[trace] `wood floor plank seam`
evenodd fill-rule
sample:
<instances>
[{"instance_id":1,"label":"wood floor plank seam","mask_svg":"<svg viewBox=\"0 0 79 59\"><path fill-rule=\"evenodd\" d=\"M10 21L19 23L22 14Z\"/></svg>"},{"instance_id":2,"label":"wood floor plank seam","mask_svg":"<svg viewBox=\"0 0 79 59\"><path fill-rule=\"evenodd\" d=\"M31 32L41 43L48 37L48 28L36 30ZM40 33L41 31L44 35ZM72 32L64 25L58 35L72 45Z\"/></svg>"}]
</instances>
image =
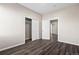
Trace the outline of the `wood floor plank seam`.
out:
<instances>
[{"instance_id":1,"label":"wood floor plank seam","mask_svg":"<svg viewBox=\"0 0 79 59\"><path fill-rule=\"evenodd\" d=\"M30 42L16 47L2 51L1 50L0 55L79 55L79 46L74 45L70 44L69 44L62 42L54 41L56 42L49 40L34 40L36 41L32 41Z\"/></svg>"}]
</instances>

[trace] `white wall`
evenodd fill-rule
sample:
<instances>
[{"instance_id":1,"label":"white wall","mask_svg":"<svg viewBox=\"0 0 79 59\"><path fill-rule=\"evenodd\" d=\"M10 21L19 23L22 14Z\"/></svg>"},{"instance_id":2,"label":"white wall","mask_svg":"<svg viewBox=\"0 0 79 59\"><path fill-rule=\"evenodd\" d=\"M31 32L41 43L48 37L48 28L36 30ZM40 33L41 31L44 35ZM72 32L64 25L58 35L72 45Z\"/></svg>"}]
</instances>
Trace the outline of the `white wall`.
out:
<instances>
[{"instance_id":1,"label":"white wall","mask_svg":"<svg viewBox=\"0 0 79 59\"><path fill-rule=\"evenodd\" d=\"M32 40L40 39L39 38L39 21L41 18L41 16L40 15L36 13L31 11L32 10L27 9L24 7L18 4L0 4L0 50L2 50L13 47L18 45L26 43L25 42L25 17L31 18L32 20Z\"/></svg>"},{"instance_id":2,"label":"white wall","mask_svg":"<svg viewBox=\"0 0 79 59\"><path fill-rule=\"evenodd\" d=\"M44 39L48 39L49 41L50 37L50 20L58 19L58 41L59 41L72 44L79 45L79 5L74 5L76 6L72 6L65 8L62 9L53 13L53 12L50 13L46 15L43 15L42 26L42 38Z\"/></svg>"}]
</instances>

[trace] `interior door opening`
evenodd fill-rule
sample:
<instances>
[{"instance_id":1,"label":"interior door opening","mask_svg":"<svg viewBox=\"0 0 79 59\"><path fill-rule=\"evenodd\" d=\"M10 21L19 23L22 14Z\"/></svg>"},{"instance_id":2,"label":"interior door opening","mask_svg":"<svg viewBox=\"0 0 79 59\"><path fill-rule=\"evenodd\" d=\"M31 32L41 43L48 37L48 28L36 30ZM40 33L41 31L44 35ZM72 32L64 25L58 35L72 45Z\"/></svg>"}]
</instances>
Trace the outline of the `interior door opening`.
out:
<instances>
[{"instance_id":1,"label":"interior door opening","mask_svg":"<svg viewBox=\"0 0 79 59\"><path fill-rule=\"evenodd\" d=\"M25 18L25 43L26 43L30 41L32 41L32 19L28 18Z\"/></svg>"},{"instance_id":2,"label":"interior door opening","mask_svg":"<svg viewBox=\"0 0 79 59\"><path fill-rule=\"evenodd\" d=\"M58 41L58 20L57 19L55 20L51 20L50 23L50 39L53 41Z\"/></svg>"}]
</instances>

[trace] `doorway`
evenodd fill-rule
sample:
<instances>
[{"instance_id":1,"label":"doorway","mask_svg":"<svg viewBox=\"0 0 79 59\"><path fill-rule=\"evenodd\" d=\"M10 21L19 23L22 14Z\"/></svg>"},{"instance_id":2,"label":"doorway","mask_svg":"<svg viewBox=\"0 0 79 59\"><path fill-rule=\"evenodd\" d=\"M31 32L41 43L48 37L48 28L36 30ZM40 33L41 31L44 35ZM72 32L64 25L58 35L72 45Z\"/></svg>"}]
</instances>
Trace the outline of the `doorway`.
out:
<instances>
[{"instance_id":1,"label":"doorway","mask_svg":"<svg viewBox=\"0 0 79 59\"><path fill-rule=\"evenodd\" d=\"M32 27L32 19L28 18L25 18L25 43L27 43L31 41L32 41L32 29L31 31Z\"/></svg>"},{"instance_id":2,"label":"doorway","mask_svg":"<svg viewBox=\"0 0 79 59\"><path fill-rule=\"evenodd\" d=\"M50 39L53 41L58 41L58 20L57 19L55 20L51 20L50 23Z\"/></svg>"}]
</instances>

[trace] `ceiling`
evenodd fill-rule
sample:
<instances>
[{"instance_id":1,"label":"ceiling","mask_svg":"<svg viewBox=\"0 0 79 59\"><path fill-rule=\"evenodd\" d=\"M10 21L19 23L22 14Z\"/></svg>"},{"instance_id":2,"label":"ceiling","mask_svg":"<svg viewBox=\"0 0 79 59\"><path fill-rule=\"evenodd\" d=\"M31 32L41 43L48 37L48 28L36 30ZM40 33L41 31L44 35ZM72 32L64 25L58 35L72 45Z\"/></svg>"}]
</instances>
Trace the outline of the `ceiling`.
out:
<instances>
[{"instance_id":1,"label":"ceiling","mask_svg":"<svg viewBox=\"0 0 79 59\"><path fill-rule=\"evenodd\" d=\"M62 8L68 7L69 6L77 4L75 3L19 3L22 5L27 8L31 9L31 10L36 12L42 15L43 14L50 13L48 12L53 12Z\"/></svg>"}]
</instances>

